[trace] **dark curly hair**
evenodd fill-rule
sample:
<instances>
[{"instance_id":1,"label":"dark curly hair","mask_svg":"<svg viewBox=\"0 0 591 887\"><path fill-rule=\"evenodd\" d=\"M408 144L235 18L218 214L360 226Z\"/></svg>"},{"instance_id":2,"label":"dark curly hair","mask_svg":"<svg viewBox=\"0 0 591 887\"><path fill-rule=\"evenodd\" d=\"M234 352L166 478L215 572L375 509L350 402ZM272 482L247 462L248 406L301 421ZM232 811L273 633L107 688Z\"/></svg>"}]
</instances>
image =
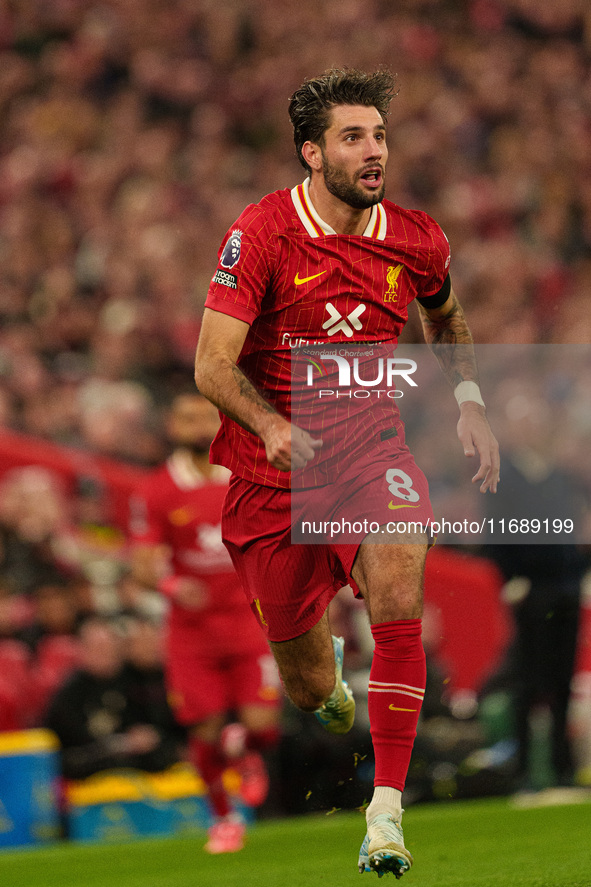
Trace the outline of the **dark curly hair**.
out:
<instances>
[{"instance_id":1,"label":"dark curly hair","mask_svg":"<svg viewBox=\"0 0 591 887\"><path fill-rule=\"evenodd\" d=\"M289 103L289 114L294 130L294 140L298 157L305 169L311 172L302 155L302 147L308 139L316 144L322 144L325 131L330 127L330 112L336 105L359 105L376 108L385 123L387 118L391 100L394 95L395 76L385 69L370 73L348 68L340 69L334 68L326 71L319 77L307 80L291 95Z\"/></svg>"}]
</instances>

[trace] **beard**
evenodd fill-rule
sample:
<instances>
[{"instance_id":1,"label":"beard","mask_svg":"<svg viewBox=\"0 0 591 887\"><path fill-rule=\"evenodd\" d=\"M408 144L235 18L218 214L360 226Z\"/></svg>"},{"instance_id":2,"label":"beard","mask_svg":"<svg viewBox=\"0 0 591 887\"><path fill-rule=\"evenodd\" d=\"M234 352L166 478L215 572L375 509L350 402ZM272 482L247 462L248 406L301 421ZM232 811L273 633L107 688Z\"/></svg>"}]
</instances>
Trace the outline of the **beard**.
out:
<instances>
[{"instance_id":1,"label":"beard","mask_svg":"<svg viewBox=\"0 0 591 887\"><path fill-rule=\"evenodd\" d=\"M377 191L370 193L363 191L361 186L346 174L342 168L330 164L323 152L322 155L322 167L325 185L328 191L334 196L354 209L362 210L369 208L383 200L385 192L385 179Z\"/></svg>"}]
</instances>

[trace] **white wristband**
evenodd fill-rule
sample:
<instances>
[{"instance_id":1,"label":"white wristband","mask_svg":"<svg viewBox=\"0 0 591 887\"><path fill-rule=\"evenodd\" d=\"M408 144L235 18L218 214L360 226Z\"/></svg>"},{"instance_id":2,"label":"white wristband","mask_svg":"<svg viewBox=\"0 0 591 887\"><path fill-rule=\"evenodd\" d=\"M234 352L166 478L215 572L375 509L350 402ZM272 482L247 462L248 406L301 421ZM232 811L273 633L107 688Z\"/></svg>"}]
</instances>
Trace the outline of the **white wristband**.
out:
<instances>
[{"instance_id":1,"label":"white wristband","mask_svg":"<svg viewBox=\"0 0 591 887\"><path fill-rule=\"evenodd\" d=\"M474 402L484 407L485 406L478 384L473 381L462 381L455 387L454 394L459 406L468 401Z\"/></svg>"}]
</instances>

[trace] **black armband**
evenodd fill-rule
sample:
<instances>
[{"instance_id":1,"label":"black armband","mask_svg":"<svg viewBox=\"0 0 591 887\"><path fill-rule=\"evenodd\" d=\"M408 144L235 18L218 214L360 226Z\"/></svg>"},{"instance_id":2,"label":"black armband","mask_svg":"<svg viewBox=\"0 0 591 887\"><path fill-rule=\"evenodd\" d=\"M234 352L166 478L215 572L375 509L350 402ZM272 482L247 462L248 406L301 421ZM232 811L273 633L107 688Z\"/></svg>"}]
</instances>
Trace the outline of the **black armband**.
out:
<instances>
[{"instance_id":1,"label":"black armband","mask_svg":"<svg viewBox=\"0 0 591 887\"><path fill-rule=\"evenodd\" d=\"M427 310L439 308L447 301L451 291L451 281L450 276L448 273L440 290L433 295L417 297L417 300L423 308L427 309Z\"/></svg>"}]
</instances>

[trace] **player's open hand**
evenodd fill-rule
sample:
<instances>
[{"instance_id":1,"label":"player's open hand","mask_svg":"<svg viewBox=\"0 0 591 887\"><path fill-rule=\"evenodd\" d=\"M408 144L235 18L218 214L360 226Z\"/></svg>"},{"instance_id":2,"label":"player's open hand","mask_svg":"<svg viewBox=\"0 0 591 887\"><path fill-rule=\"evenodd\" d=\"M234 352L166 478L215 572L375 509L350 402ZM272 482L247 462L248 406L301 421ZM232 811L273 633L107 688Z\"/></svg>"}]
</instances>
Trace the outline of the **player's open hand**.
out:
<instances>
[{"instance_id":1,"label":"player's open hand","mask_svg":"<svg viewBox=\"0 0 591 887\"><path fill-rule=\"evenodd\" d=\"M288 471L295 469L302 468L313 459L317 451L322 445L322 441L311 437L309 433L281 418L281 421L274 424L264 438L267 458L270 464L282 471Z\"/></svg>"},{"instance_id":2,"label":"player's open hand","mask_svg":"<svg viewBox=\"0 0 591 887\"><path fill-rule=\"evenodd\" d=\"M491 430L483 407L476 403L467 400L461 407L461 413L457 428L458 437L464 449L464 454L468 457L473 457L478 453L480 460L479 470L472 479L472 483L481 482L480 489L482 493L488 492L496 493L500 475L500 465L499 446Z\"/></svg>"}]
</instances>

